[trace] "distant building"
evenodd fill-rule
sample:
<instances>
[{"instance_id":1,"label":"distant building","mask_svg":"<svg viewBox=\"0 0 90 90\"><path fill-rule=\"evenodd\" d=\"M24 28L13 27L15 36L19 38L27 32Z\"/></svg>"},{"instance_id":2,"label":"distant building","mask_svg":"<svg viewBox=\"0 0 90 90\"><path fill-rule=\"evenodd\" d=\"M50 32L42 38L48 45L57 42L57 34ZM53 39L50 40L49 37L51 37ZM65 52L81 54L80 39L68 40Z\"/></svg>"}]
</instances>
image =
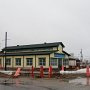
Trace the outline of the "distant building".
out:
<instances>
[{"instance_id":1,"label":"distant building","mask_svg":"<svg viewBox=\"0 0 90 90\"><path fill-rule=\"evenodd\" d=\"M74 68L79 67L80 69L80 61L77 57L76 59L73 53L71 53L69 57L69 68Z\"/></svg>"},{"instance_id":2,"label":"distant building","mask_svg":"<svg viewBox=\"0 0 90 90\"><path fill-rule=\"evenodd\" d=\"M40 68L40 66L44 66L44 68L48 68L51 64L53 68L60 68L62 65L63 63L64 67L68 68L69 66L69 54L64 51L63 50L64 46L65 47L63 43L61 42L56 42L54 43L48 43L38 44L24 45L20 45L7 47L6 52L6 63L8 68L15 68L19 67L24 68L31 68L29 67L34 66L36 68ZM4 51L5 53L5 47L0 53L0 65L2 65L2 67L5 67L5 56Z\"/></svg>"}]
</instances>

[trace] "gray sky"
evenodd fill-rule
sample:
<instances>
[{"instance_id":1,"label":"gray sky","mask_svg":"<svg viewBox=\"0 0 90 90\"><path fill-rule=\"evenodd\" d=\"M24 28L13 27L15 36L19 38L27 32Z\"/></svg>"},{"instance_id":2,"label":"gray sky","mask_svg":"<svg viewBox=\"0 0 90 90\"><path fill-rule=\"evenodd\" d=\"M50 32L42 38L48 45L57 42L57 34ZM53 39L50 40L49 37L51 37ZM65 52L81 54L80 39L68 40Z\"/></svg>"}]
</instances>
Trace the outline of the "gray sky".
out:
<instances>
[{"instance_id":1,"label":"gray sky","mask_svg":"<svg viewBox=\"0 0 90 90\"><path fill-rule=\"evenodd\" d=\"M8 32L8 39L11 39L7 41L9 46L16 45L33 44L37 43L52 42L63 42L65 46L66 46L64 50L65 50L69 53L75 53L76 56L80 56L80 51L81 47L83 49L83 53L85 58L90 58L90 35L89 37L90 31L90 0L0 0L0 48L4 47L4 40L3 42L5 36L5 32Z\"/></svg>"}]
</instances>

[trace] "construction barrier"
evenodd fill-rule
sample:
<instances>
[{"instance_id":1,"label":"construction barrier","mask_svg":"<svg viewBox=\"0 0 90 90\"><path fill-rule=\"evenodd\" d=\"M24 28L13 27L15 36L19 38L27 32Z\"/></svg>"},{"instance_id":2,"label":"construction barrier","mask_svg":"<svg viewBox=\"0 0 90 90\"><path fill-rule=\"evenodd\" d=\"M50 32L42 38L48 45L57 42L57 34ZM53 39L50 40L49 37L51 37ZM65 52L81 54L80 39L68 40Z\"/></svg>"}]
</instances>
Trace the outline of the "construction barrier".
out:
<instances>
[{"instance_id":1,"label":"construction barrier","mask_svg":"<svg viewBox=\"0 0 90 90\"><path fill-rule=\"evenodd\" d=\"M52 76L52 66L50 66L48 71L49 75L49 78L53 77Z\"/></svg>"},{"instance_id":2,"label":"construction barrier","mask_svg":"<svg viewBox=\"0 0 90 90\"><path fill-rule=\"evenodd\" d=\"M32 66L31 71L31 75L33 79L34 77L34 67Z\"/></svg>"},{"instance_id":3,"label":"construction barrier","mask_svg":"<svg viewBox=\"0 0 90 90\"><path fill-rule=\"evenodd\" d=\"M20 74L21 68L18 68L15 73L14 76L14 77L18 77Z\"/></svg>"},{"instance_id":4,"label":"construction barrier","mask_svg":"<svg viewBox=\"0 0 90 90\"><path fill-rule=\"evenodd\" d=\"M64 71L64 67L63 65L61 70Z\"/></svg>"},{"instance_id":5,"label":"construction barrier","mask_svg":"<svg viewBox=\"0 0 90 90\"><path fill-rule=\"evenodd\" d=\"M86 68L86 76L89 77L90 76L89 67L88 65Z\"/></svg>"},{"instance_id":6,"label":"construction barrier","mask_svg":"<svg viewBox=\"0 0 90 90\"><path fill-rule=\"evenodd\" d=\"M40 69L40 77L43 78L44 77L43 70L43 66L41 66Z\"/></svg>"}]
</instances>

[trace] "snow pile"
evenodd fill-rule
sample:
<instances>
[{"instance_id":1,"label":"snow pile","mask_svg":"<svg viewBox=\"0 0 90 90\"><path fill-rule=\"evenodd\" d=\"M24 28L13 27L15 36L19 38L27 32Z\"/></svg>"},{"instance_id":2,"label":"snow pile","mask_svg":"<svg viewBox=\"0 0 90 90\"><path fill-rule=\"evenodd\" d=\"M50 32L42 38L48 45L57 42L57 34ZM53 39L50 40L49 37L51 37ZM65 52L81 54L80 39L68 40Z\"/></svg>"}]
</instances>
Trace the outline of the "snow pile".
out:
<instances>
[{"instance_id":1,"label":"snow pile","mask_svg":"<svg viewBox=\"0 0 90 90\"><path fill-rule=\"evenodd\" d=\"M74 71L60 71L60 74L77 74L82 73L86 73L86 68L82 69L81 69ZM89 70L90 70L90 69L89 68Z\"/></svg>"},{"instance_id":2,"label":"snow pile","mask_svg":"<svg viewBox=\"0 0 90 90\"><path fill-rule=\"evenodd\" d=\"M86 73L86 68L82 69L77 70L78 73Z\"/></svg>"},{"instance_id":3,"label":"snow pile","mask_svg":"<svg viewBox=\"0 0 90 90\"><path fill-rule=\"evenodd\" d=\"M0 73L7 74L8 75L12 75L13 73L13 71L0 71Z\"/></svg>"}]
</instances>

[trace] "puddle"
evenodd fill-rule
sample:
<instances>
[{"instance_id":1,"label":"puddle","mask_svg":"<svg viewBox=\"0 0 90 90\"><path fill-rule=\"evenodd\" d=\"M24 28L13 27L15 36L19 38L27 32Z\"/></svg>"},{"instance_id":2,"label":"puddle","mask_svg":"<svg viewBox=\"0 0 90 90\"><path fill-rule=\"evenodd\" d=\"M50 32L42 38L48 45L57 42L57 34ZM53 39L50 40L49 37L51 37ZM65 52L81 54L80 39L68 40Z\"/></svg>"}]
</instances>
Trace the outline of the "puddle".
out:
<instances>
[{"instance_id":1,"label":"puddle","mask_svg":"<svg viewBox=\"0 0 90 90\"><path fill-rule=\"evenodd\" d=\"M79 85L88 85L89 87L90 83L90 78L80 78L79 76L79 78L71 80L69 80L69 83L73 83Z\"/></svg>"}]
</instances>

